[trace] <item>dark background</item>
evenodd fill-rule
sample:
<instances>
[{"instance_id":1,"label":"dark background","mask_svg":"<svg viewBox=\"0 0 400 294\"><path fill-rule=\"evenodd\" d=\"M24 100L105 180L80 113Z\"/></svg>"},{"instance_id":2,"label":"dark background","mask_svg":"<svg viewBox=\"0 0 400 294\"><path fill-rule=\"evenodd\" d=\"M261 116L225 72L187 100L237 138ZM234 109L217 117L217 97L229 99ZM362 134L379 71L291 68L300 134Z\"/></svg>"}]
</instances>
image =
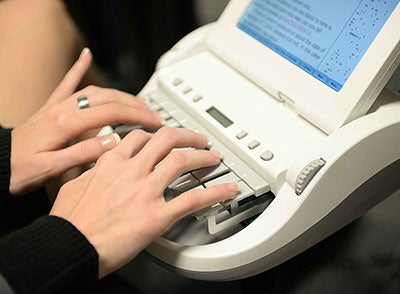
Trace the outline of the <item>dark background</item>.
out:
<instances>
[{"instance_id":1,"label":"dark background","mask_svg":"<svg viewBox=\"0 0 400 294\"><path fill-rule=\"evenodd\" d=\"M86 37L89 46L93 52L96 61L105 74L109 83L118 88L136 93L140 90L153 72L157 59L170 48L182 37L200 25L195 18L193 1L189 0L147 0L143 1L131 0L96 0L65 0L71 14Z\"/></svg>"},{"instance_id":2,"label":"dark background","mask_svg":"<svg viewBox=\"0 0 400 294\"><path fill-rule=\"evenodd\" d=\"M102 280L99 287L86 293L228 293L378 293L383 294L400 293L400 221L398 217L400 193L397 193L359 219L332 236L296 257L275 268L253 277L237 281L225 282L213 282L190 280L167 271L153 262L143 253L116 273ZM98 65L104 74L109 85L135 94L139 92L154 71L156 60L182 37L203 23L196 8L196 1L188 0L113 0L65 0L71 14L85 35ZM226 0L199 0L210 3L227 2Z\"/></svg>"},{"instance_id":3,"label":"dark background","mask_svg":"<svg viewBox=\"0 0 400 294\"><path fill-rule=\"evenodd\" d=\"M95 0L64 0L71 14L86 37L89 46L93 52L97 63L103 71L108 82L114 87L135 93L139 92L154 70L157 59L181 38L196 28L211 21L215 21L229 0ZM400 66L390 83L390 87L400 92Z\"/></svg>"}]
</instances>

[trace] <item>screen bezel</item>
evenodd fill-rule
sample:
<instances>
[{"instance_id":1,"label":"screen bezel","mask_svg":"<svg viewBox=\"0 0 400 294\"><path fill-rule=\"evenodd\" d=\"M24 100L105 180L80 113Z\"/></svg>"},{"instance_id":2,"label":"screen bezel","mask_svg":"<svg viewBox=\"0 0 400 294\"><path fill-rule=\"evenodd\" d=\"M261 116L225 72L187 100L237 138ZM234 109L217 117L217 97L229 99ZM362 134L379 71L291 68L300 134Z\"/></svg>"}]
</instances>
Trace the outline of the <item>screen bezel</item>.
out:
<instances>
[{"instance_id":1,"label":"screen bezel","mask_svg":"<svg viewBox=\"0 0 400 294\"><path fill-rule=\"evenodd\" d=\"M334 90L265 46L238 28L237 24L252 0L231 0L218 21L215 29L209 36L207 40L207 46L211 51L278 99L286 100L296 112L303 116L325 132L330 133L344 124L366 113L400 62L400 5L399 3L340 91Z\"/></svg>"}]
</instances>

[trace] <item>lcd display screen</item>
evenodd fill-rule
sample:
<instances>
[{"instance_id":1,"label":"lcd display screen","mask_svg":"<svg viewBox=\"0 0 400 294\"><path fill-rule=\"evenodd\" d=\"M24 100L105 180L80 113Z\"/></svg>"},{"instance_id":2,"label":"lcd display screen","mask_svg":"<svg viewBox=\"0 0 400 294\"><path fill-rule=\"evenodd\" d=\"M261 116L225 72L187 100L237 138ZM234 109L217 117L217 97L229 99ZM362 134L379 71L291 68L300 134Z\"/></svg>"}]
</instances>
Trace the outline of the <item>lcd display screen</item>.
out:
<instances>
[{"instance_id":1,"label":"lcd display screen","mask_svg":"<svg viewBox=\"0 0 400 294\"><path fill-rule=\"evenodd\" d=\"M310 0L253 0L242 16L237 27L292 63L336 91L341 89L397 5L400 0L340 0L332 1Z\"/></svg>"},{"instance_id":2,"label":"lcd display screen","mask_svg":"<svg viewBox=\"0 0 400 294\"><path fill-rule=\"evenodd\" d=\"M220 112L217 108L213 107L211 107L209 108L205 111L223 126L226 128L227 127L233 124L233 123L230 119Z\"/></svg>"}]
</instances>

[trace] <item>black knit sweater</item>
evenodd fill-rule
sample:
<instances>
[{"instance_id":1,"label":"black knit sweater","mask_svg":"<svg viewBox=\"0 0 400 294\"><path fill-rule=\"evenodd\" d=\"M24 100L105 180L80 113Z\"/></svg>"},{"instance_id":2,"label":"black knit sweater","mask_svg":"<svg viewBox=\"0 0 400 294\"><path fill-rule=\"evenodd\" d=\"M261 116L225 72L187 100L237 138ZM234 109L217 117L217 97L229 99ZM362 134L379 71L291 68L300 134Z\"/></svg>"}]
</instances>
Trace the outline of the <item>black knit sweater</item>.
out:
<instances>
[{"instance_id":1,"label":"black knit sweater","mask_svg":"<svg viewBox=\"0 0 400 294\"><path fill-rule=\"evenodd\" d=\"M49 207L45 193L43 189L34 192L22 197L15 197L9 194L11 142L11 130L0 128L0 293L48 293L59 292L75 284L89 284L97 281L98 271L98 255L95 249L81 233L70 223L64 219L48 215Z\"/></svg>"}]
</instances>

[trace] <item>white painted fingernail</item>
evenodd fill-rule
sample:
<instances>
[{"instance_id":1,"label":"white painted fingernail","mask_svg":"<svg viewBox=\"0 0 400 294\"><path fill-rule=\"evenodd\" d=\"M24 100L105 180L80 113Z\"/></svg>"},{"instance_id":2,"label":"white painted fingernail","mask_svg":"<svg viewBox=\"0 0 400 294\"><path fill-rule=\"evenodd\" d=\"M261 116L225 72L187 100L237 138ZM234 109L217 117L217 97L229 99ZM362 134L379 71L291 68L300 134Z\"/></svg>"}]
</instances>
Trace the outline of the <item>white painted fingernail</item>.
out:
<instances>
[{"instance_id":1,"label":"white painted fingernail","mask_svg":"<svg viewBox=\"0 0 400 294\"><path fill-rule=\"evenodd\" d=\"M116 144L118 144L121 140L121 139L118 133L113 133L112 135L114 136Z\"/></svg>"},{"instance_id":2,"label":"white painted fingernail","mask_svg":"<svg viewBox=\"0 0 400 294\"><path fill-rule=\"evenodd\" d=\"M89 53L90 51L91 50L87 47L85 47L81 52L80 57L82 57Z\"/></svg>"},{"instance_id":3,"label":"white painted fingernail","mask_svg":"<svg viewBox=\"0 0 400 294\"><path fill-rule=\"evenodd\" d=\"M104 138L101 142L102 146L106 149L108 150L114 148L121 140L118 134L114 133L110 136L108 136Z\"/></svg>"},{"instance_id":4,"label":"white painted fingernail","mask_svg":"<svg viewBox=\"0 0 400 294\"><path fill-rule=\"evenodd\" d=\"M163 124L161 125L165 124L165 120L161 115L161 114L156 111L153 112L155 118L161 123L159 124Z\"/></svg>"},{"instance_id":5,"label":"white painted fingernail","mask_svg":"<svg viewBox=\"0 0 400 294\"><path fill-rule=\"evenodd\" d=\"M114 130L111 126L107 125L108 126L103 127L99 132L97 135L98 137L102 137L103 136L112 134L114 131Z\"/></svg>"}]
</instances>

